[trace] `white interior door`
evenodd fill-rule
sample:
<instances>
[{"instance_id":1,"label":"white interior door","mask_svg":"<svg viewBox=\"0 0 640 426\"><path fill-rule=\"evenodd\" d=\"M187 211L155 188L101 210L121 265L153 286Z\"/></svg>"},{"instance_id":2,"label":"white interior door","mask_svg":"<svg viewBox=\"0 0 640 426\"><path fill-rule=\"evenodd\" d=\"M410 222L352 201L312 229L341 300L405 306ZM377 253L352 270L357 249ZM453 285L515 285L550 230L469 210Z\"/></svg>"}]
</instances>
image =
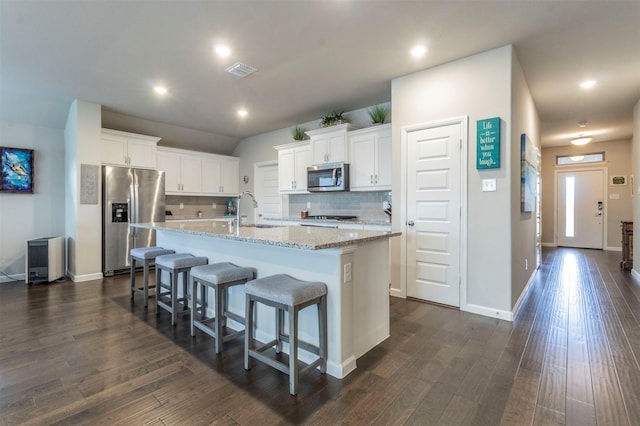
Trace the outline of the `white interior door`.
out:
<instances>
[{"instance_id":1,"label":"white interior door","mask_svg":"<svg viewBox=\"0 0 640 426\"><path fill-rule=\"evenodd\" d=\"M407 296L453 306L460 306L461 244L461 124L457 123L412 131L407 134L407 225L406 229L407 277Z\"/></svg>"},{"instance_id":2,"label":"white interior door","mask_svg":"<svg viewBox=\"0 0 640 426\"><path fill-rule=\"evenodd\" d=\"M269 218L282 218L282 198L279 189L279 179L278 164L271 162L269 163L255 164L254 173L255 183L254 187L257 200L258 206L254 211L255 216L254 223L263 223L264 219Z\"/></svg>"},{"instance_id":3,"label":"white interior door","mask_svg":"<svg viewBox=\"0 0 640 426\"><path fill-rule=\"evenodd\" d=\"M557 201L558 211L557 221L558 245L570 247L603 249L604 223L604 170L583 170L581 171L565 171L557 173Z\"/></svg>"}]
</instances>

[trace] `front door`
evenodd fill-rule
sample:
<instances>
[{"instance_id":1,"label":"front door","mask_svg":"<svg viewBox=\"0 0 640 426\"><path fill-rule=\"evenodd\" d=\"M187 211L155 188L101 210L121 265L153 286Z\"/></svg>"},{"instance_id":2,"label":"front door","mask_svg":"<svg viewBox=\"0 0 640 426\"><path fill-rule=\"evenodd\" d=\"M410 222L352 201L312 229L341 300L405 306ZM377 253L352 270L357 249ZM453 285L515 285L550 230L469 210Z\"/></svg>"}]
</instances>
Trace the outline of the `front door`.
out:
<instances>
[{"instance_id":1,"label":"front door","mask_svg":"<svg viewBox=\"0 0 640 426\"><path fill-rule=\"evenodd\" d=\"M406 229L407 277L407 296L453 306L460 306L461 242L461 139L462 123L456 123L410 131L407 135L407 225Z\"/></svg>"},{"instance_id":2,"label":"front door","mask_svg":"<svg viewBox=\"0 0 640 426\"><path fill-rule=\"evenodd\" d=\"M597 170L565 171L557 173L557 198L558 214L557 218L558 230L558 245L568 247L603 249L604 221L604 170Z\"/></svg>"}]
</instances>

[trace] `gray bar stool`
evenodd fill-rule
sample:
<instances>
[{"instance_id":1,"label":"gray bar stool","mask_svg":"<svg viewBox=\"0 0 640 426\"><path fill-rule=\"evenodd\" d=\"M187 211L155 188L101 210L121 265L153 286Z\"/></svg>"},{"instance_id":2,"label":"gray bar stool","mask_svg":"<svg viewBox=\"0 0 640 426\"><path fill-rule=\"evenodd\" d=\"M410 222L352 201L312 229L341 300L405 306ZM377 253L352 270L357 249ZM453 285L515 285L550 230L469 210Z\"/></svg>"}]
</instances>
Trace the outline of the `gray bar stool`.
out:
<instances>
[{"instance_id":1,"label":"gray bar stool","mask_svg":"<svg viewBox=\"0 0 640 426\"><path fill-rule=\"evenodd\" d=\"M246 319L228 310L228 289L233 286L242 285L252 278L254 273L251 268L241 267L226 262L193 267L190 272L192 302L191 311L191 335L195 337L195 328L200 329L215 339L215 351L217 355L223 351L223 343L243 334L245 330L233 331L224 336L223 330L228 317L244 325ZM207 298L208 288L213 288L215 296L215 317L207 318ZM200 303L200 308L198 309L197 291L199 286L201 290ZM200 319L196 318L196 310L200 310ZM213 322L213 327L209 326Z\"/></svg>"},{"instance_id":2,"label":"gray bar stool","mask_svg":"<svg viewBox=\"0 0 640 426\"><path fill-rule=\"evenodd\" d=\"M149 266L155 259L158 256L175 253L173 250L165 249L161 247L152 246L154 247L135 248L130 250L130 258L131 290L131 299L134 299L134 294L137 293L144 295L144 306L148 307L149 289ZM137 287L135 282L136 276L135 271L136 265L136 261L143 262L143 287Z\"/></svg>"},{"instance_id":3,"label":"gray bar stool","mask_svg":"<svg viewBox=\"0 0 640 426\"><path fill-rule=\"evenodd\" d=\"M157 308L162 308L171 313L172 321L172 325L176 324L177 310L178 306L183 305L183 312L187 312L188 308L188 288L187 284L190 270L193 266L206 265L208 261L207 257L196 257L187 253L177 253L175 254L168 254L156 257L155 265L156 267L156 304ZM161 271L165 271L169 273L170 283L167 291L163 291L163 285L161 279ZM183 273L183 297L178 298L178 274Z\"/></svg>"},{"instance_id":4,"label":"gray bar stool","mask_svg":"<svg viewBox=\"0 0 640 426\"><path fill-rule=\"evenodd\" d=\"M284 274L278 274L250 281L245 284L246 302L246 316L244 366L247 370L251 368L250 359L255 358L289 375L290 387L290 394L294 396L297 392L298 378L319 366L321 373L326 373L327 355L327 287L325 283L304 281L299 280ZM254 305L256 301L276 308L276 338L269 342L258 347L254 347ZM318 310L319 340L319 347L298 340L298 312L309 305L317 305ZM289 342L289 361L288 365L265 355L263 351L275 346L277 354L282 352L282 341ZM319 358L300 370L297 358L298 353L298 346L319 356ZM283 333L284 323L284 311L288 312L289 331L288 335Z\"/></svg>"}]
</instances>

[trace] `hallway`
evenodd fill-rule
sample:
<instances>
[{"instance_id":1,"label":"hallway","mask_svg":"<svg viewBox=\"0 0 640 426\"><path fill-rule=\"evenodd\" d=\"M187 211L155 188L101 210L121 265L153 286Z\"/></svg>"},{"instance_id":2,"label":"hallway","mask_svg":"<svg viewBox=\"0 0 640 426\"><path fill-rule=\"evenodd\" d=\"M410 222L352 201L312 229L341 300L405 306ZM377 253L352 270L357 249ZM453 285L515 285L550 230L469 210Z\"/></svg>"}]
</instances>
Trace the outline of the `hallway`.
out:
<instances>
[{"instance_id":1,"label":"hallway","mask_svg":"<svg viewBox=\"0 0 640 426\"><path fill-rule=\"evenodd\" d=\"M242 367L242 340L227 342L223 355L216 357L211 339L199 332L194 339L189 334L187 315L179 319L177 327L171 327L168 314L156 315L152 303L146 312L139 298L130 303L127 275L77 284L64 282L28 287L21 282L0 284L0 424L153 424L157 425L198 424L369 424L498 425L562 424L640 425L640 284L619 269L620 253L569 249L544 249L542 266L515 322L511 323L410 300L391 298L391 337L358 360L358 369L342 381L316 372L302 378L298 397L289 396L286 376L259 363L248 373Z\"/></svg>"},{"instance_id":2,"label":"hallway","mask_svg":"<svg viewBox=\"0 0 640 426\"><path fill-rule=\"evenodd\" d=\"M502 420L503 424L567 424L580 425L595 424L640 425L640 368L638 362L640 355L640 285L619 269L620 254L595 250L564 249L546 250L542 267L534 290L518 315L510 341L505 349L506 354L511 347L524 349Z\"/></svg>"}]
</instances>

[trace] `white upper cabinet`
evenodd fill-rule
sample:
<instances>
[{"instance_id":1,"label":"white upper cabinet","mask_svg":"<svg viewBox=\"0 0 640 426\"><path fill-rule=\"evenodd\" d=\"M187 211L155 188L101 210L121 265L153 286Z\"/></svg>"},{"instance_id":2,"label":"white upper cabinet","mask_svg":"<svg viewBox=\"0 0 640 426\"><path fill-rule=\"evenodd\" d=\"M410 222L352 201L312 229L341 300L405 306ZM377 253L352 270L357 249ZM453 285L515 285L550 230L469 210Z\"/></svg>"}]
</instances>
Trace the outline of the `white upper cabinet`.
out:
<instances>
[{"instance_id":1,"label":"white upper cabinet","mask_svg":"<svg viewBox=\"0 0 640 426\"><path fill-rule=\"evenodd\" d=\"M130 167L152 169L156 169L156 154L157 144L161 138L120 131L108 129L102 129L101 136L101 163L105 164Z\"/></svg>"},{"instance_id":2,"label":"white upper cabinet","mask_svg":"<svg viewBox=\"0 0 640 426\"><path fill-rule=\"evenodd\" d=\"M237 196L239 193L239 159L233 157L211 156L202 159L202 192L209 195L233 195Z\"/></svg>"},{"instance_id":3,"label":"white upper cabinet","mask_svg":"<svg viewBox=\"0 0 640 426\"><path fill-rule=\"evenodd\" d=\"M350 191L366 191L391 190L392 186L391 161L392 151L391 123L354 131L349 133L349 141L351 154L350 171Z\"/></svg>"},{"instance_id":4,"label":"white upper cabinet","mask_svg":"<svg viewBox=\"0 0 640 426\"><path fill-rule=\"evenodd\" d=\"M347 122L346 124L339 125L318 129L307 131L306 133L310 138L312 153L312 164L316 165L325 163L348 162L349 158L347 132L356 128Z\"/></svg>"},{"instance_id":5,"label":"white upper cabinet","mask_svg":"<svg viewBox=\"0 0 640 426\"><path fill-rule=\"evenodd\" d=\"M165 171L165 192L170 195L237 195L239 191L239 160L234 157L222 156L192 151L159 147L157 154L158 170Z\"/></svg>"},{"instance_id":6,"label":"white upper cabinet","mask_svg":"<svg viewBox=\"0 0 640 426\"><path fill-rule=\"evenodd\" d=\"M281 145L274 147L278 152L279 189L281 192L294 193L306 192L307 188L307 168L311 163L311 147L308 142Z\"/></svg>"},{"instance_id":7,"label":"white upper cabinet","mask_svg":"<svg viewBox=\"0 0 640 426\"><path fill-rule=\"evenodd\" d=\"M158 170L165 171L165 190L166 194L175 195L199 195L202 191L202 162L201 157L188 154L185 151L160 148L157 153Z\"/></svg>"}]
</instances>

